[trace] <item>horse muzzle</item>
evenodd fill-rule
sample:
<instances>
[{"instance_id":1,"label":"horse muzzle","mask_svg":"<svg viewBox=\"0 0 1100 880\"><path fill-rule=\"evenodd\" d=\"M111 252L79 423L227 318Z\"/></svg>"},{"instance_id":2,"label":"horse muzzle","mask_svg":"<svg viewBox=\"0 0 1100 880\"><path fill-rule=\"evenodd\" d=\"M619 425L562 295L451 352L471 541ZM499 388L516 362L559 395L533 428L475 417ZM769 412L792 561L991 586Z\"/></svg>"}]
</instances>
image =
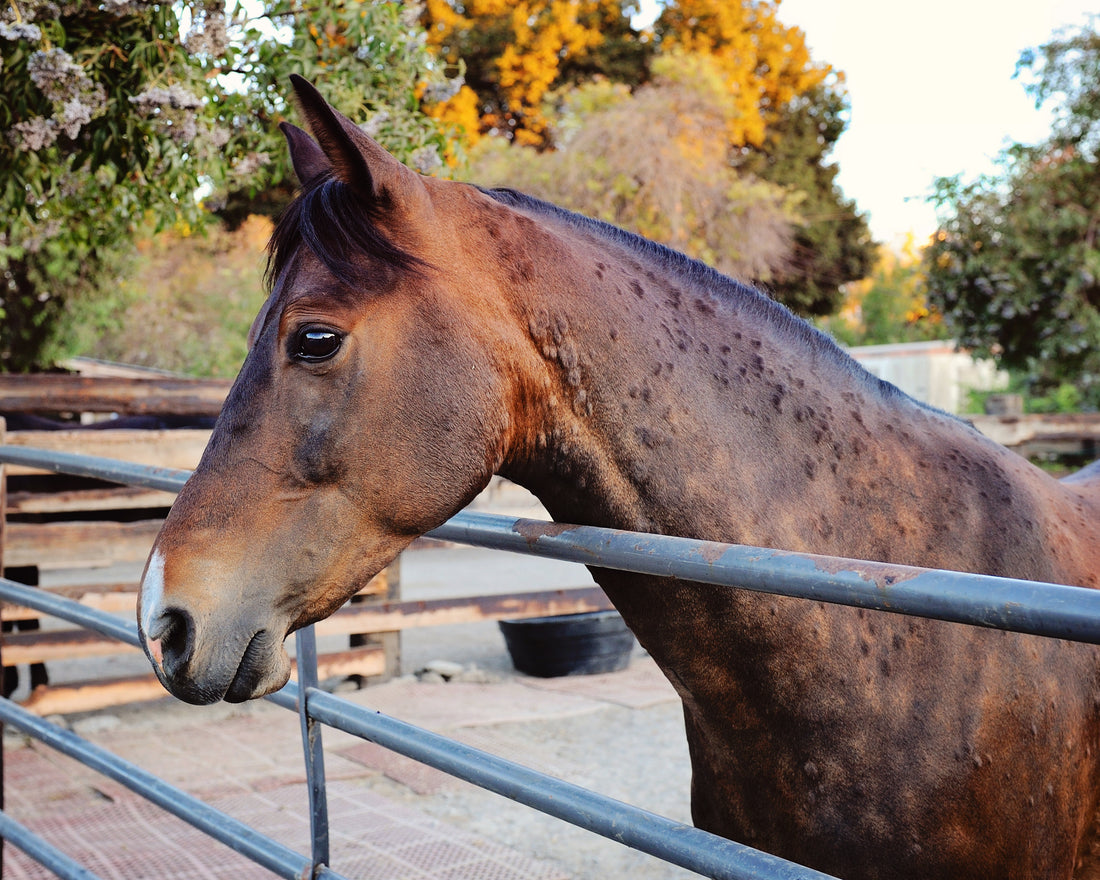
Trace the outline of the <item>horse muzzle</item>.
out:
<instances>
[{"instance_id":1,"label":"horse muzzle","mask_svg":"<svg viewBox=\"0 0 1100 880\"><path fill-rule=\"evenodd\" d=\"M223 700L234 703L263 696L282 687L290 677L291 665L284 647L282 635L260 629L250 634L248 630L222 638L215 636L197 644L195 627L190 614L170 607L156 619L151 630L145 633L143 646L160 681L172 695L188 703L204 705Z\"/></svg>"},{"instance_id":2,"label":"horse muzzle","mask_svg":"<svg viewBox=\"0 0 1100 880\"><path fill-rule=\"evenodd\" d=\"M270 621L234 617L235 608L229 607L199 615L180 603L165 599L162 564L154 557L144 576L139 606L139 631L143 648L163 686L174 696L188 703L204 705L220 701L239 702L263 696L282 687L290 677L291 663L284 647L285 629Z\"/></svg>"}]
</instances>

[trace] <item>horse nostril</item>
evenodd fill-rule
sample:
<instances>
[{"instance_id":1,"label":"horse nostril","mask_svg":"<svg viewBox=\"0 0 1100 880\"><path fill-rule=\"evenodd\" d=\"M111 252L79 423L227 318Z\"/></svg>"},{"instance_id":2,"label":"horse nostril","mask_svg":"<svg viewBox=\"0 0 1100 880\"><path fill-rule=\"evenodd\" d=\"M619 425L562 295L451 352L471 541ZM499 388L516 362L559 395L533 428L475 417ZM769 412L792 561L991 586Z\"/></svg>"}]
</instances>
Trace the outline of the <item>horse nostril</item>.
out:
<instances>
[{"instance_id":1,"label":"horse nostril","mask_svg":"<svg viewBox=\"0 0 1100 880\"><path fill-rule=\"evenodd\" d=\"M166 674L172 675L187 664L193 652L195 630L194 621L189 612L178 608L166 608L158 618L152 632L147 633L148 638L159 643L159 649L161 656L161 664Z\"/></svg>"}]
</instances>

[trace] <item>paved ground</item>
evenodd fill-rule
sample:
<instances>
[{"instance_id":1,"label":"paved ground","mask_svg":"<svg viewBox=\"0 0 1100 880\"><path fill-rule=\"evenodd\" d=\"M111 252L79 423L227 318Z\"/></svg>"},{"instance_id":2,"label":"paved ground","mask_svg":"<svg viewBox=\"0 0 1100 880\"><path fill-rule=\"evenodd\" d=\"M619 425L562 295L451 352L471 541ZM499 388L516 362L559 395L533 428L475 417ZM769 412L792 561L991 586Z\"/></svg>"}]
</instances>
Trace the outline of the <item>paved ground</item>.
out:
<instances>
[{"instance_id":1,"label":"paved ground","mask_svg":"<svg viewBox=\"0 0 1100 880\"><path fill-rule=\"evenodd\" d=\"M463 665L465 679L441 684L408 675L389 683L345 694L351 700L683 822L688 820L689 769L679 701L650 659L638 652L626 672L548 680L515 675L495 623L413 630L403 638L404 669L411 674L438 659ZM350 878L488 880L571 878L651 880L694 876L368 744L329 730L324 733L333 839L333 867ZM67 719L80 734L305 853L308 848L308 817L297 718L268 703L197 708L167 700L141 707ZM39 744L28 743L9 734L5 742L6 808L104 878L247 878L272 876L124 790ZM406 555L401 572L405 598L420 598L581 585L592 582L582 567L466 548L420 550ZM50 876L7 846L4 878L33 878Z\"/></svg>"}]
</instances>

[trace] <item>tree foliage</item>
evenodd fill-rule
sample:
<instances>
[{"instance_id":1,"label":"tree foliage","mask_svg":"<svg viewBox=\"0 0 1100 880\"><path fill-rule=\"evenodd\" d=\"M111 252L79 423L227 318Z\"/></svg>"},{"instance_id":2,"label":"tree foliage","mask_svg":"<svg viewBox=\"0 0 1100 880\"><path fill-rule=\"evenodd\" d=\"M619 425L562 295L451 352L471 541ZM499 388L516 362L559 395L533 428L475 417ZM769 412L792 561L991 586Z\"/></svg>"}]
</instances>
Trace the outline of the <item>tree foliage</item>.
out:
<instances>
[{"instance_id":1,"label":"tree foliage","mask_svg":"<svg viewBox=\"0 0 1100 880\"><path fill-rule=\"evenodd\" d=\"M654 82L633 92L606 82L583 87L570 94L564 118L557 122L560 142L558 150L538 152L533 148L495 143L483 146L469 173L481 183L507 184L670 245L737 277L768 281L785 267L797 201L783 188L736 172L727 161L725 129L732 111L724 93L721 69L706 56L667 57L656 62Z\"/></svg>"},{"instance_id":2,"label":"tree foliage","mask_svg":"<svg viewBox=\"0 0 1100 880\"><path fill-rule=\"evenodd\" d=\"M549 146L553 140L546 110L555 94L598 77L634 85L649 79L649 64L655 52L710 56L718 65L731 106L725 125L732 145L761 145L767 127L792 99L823 83L831 68L813 62L801 31L778 21L778 0L669 0L651 31L634 31L630 18L639 10L636 0L522 0L516 3L493 0L426 0L424 20L431 44L448 64L463 68L467 84L481 105L480 130L504 134L526 145Z\"/></svg>"},{"instance_id":3,"label":"tree foliage","mask_svg":"<svg viewBox=\"0 0 1100 880\"><path fill-rule=\"evenodd\" d=\"M629 15L635 6L622 0L521 0L517 3L501 0L426 0L423 19L431 44L442 59L464 75L466 85L449 117L461 123L475 138L479 130L505 136L525 145L547 145L549 136L545 102L552 90L590 78L595 73L617 72L616 79L638 80L646 50L629 26ZM479 107L476 122L467 113L474 103Z\"/></svg>"},{"instance_id":4,"label":"tree foliage","mask_svg":"<svg viewBox=\"0 0 1100 880\"><path fill-rule=\"evenodd\" d=\"M1025 70L1041 63L1033 91L1040 101L1059 97L1058 122L1050 140L1036 146L1015 145L1003 154L999 173L967 182L957 177L938 180L935 195L943 219L939 230L926 254L930 300L939 307L962 345L998 359L1003 367L1027 372L1039 392L1069 381L1077 386L1090 406L1100 405L1100 162L1096 149L1100 117L1095 95L1100 93L1100 41L1092 31L1060 37L1024 58Z\"/></svg>"},{"instance_id":5,"label":"tree foliage","mask_svg":"<svg viewBox=\"0 0 1100 880\"><path fill-rule=\"evenodd\" d=\"M927 301L927 288L921 254L911 234L899 252L885 245L877 248L875 266L867 277L846 286L843 306L838 313L820 320L819 325L846 345L855 346L927 341L948 338L949 334L940 312Z\"/></svg>"},{"instance_id":6,"label":"tree foliage","mask_svg":"<svg viewBox=\"0 0 1100 880\"><path fill-rule=\"evenodd\" d=\"M571 158L558 188L575 208L594 200L576 198L577 187L566 183L581 167L596 180L613 180L605 200L622 200L629 191L642 193L637 213L593 205L604 217L617 216L637 230L705 258L754 269L754 278L765 279L776 297L804 315L827 314L839 306L842 285L868 273L875 252L866 221L835 184L836 167L826 157L845 126L846 99L841 76L812 59L801 30L780 23L776 0L668 0L650 31L638 32L629 27L635 4L618 0L529 0L516 6L493 0L428 0L425 17L431 43L450 65L464 65L466 87L442 113L470 130L503 133L519 145L563 149ZM642 100L635 111L648 113L649 130L635 120L619 119L615 123L652 147L615 152L617 165L582 154L577 143L566 143L585 103L607 83L642 89L651 79L663 77L666 92L671 67L682 66L688 74L706 64L711 85L706 129L695 140L707 148L692 152L672 143L677 160L665 165L666 179L658 187L645 170L661 152L662 133L684 129L686 108ZM700 194L699 183L709 175L716 187L738 179L738 217L743 217L752 198L761 198L760 210L771 218L785 217L785 258L777 260L772 221L755 237L751 226L741 226L745 239L732 241L728 231L741 220L723 221L715 211L649 197L675 190L680 174L688 192ZM605 116L587 129L603 132L588 149L605 154L617 140ZM774 188L762 182L786 189L788 196L777 214ZM516 156L514 182L531 178ZM643 213L668 209L663 222ZM713 231L697 224L718 224ZM756 261L747 254L767 254ZM798 216L790 208L798 200Z\"/></svg>"},{"instance_id":7,"label":"tree foliage","mask_svg":"<svg viewBox=\"0 0 1100 880\"><path fill-rule=\"evenodd\" d=\"M677 0L665 4L654 28L662 50L676 49L713 58L722 72L725 87L732 105L727 127L731 145L761 146L764 142L768 128L783 116L789 104L822 84L830 72L829 66L813 62L802 31L779 22L779 0Z\"/></svg>"},{"instance_id":8,"label":"tree foliage","mask_svg":"<svg viewBox=\"0 0 1100 880\"><path fill-rule=\"evenodd\" d=\"M52 0L13 0L0 14L0 206L4 219L0 243L0 370L21 370L46 365L64 343L67 323L77 322L127 252L136 233L149 219L184 231L202 223L208 206L225 206L280 184L286 169L276 122L295 113L287 104L288 72L324 79L327 93L345 110L370 119L374 134L402 157L425 170L439 166L447 142L439 125L420 113L420 99L446 99L452 89L439 72L417 24L420 9L382 0L324 0L307 8L295 0L271 0L261 7L227 7L218 0L192 0L172 5L133 0L63 3ZM206 206L195 197L205 192Z\"/></svg>"},{"instance_id":9,"label":"tree foliage","mask_svg":"<svg viewBox=\"0 0 1100 880\"><path fill-rule=\"evenodd\" d=\"M852 200L845 198L835 180L839 168L827 157L845 128L846 101L841 82L832 77L788 101L766 129L764 140L757 148L740 151L734 160L739 169L798 193L800 219L793 231L791 252L784 268L769 282L774 295L800 313L810 316L832 314L841 304L845 285L863 278L873 270L877 252L866 220Z\"/></svg>"}]
</instances>

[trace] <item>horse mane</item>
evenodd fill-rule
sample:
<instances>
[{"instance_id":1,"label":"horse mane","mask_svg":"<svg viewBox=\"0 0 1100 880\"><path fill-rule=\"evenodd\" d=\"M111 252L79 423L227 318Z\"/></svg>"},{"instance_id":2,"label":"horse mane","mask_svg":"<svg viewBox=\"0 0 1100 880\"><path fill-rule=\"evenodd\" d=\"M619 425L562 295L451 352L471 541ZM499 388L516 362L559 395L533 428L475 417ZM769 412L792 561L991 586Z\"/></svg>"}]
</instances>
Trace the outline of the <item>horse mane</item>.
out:
<instances>
[{"instance_id":1,"label":"horse mane","mask_svg":"<svg viewBox=\"0 0 1100 880\"><path fill-rule=\"evenodd\" d=\"M298 194L282 213L269 240L265 283L269 292L304 244L341 283L352 289L359 287L364 279L363 257L392 270L413 271L424 265L422 261L390 241L374 222L378 213L377 207L364 199L351 187L327 172L316 176L303 185Z\"/></svg>"},{"instance_id":2,"label":"horse mane","mask_svg":"<svg viewBox=\"0 0 1100 880\"><path fill-rule=\"evenodd\" d=\"M825 333L792 313L787 307L756 287L734 279L700 261L664 245L601 220L570 211L555 204L508 188L480 188L482 192L502 204L539 214L548 215L576 229L605 238L635 254L645 261L655 263L663 272L676 276L689 284L735 303L750 315L768 322L813 351L815 355L833 360L883 396L906 398L927 409L935 409L911 398L895 386L871 374Z\"/></svg>"}]
</instances>

